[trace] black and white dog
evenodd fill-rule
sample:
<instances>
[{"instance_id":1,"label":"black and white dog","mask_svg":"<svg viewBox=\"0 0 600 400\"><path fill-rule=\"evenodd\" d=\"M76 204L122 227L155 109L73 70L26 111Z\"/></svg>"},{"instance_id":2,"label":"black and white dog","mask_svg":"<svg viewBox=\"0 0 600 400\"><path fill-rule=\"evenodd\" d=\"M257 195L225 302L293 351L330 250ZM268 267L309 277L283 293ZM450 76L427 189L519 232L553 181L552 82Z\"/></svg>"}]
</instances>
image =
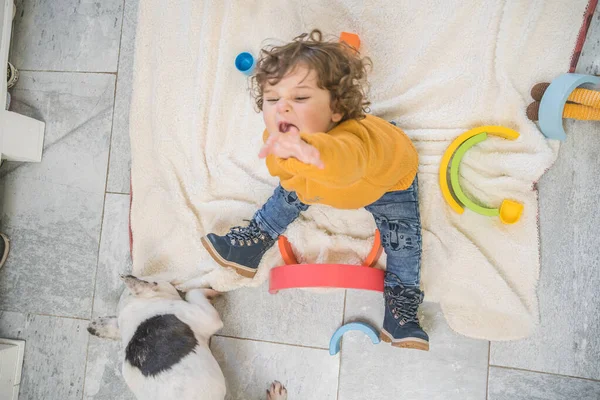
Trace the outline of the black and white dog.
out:
<instances>
[{"instance_id":1,"label":"black and white dog","mask_svg":"<svg viewBox=\"0 0 600 400\"><path fill-rule=\"evenodd\" d=\"M224 400L226 392L225 378L209 347L209 338L221 328L223 324L218 313L209 300L219 293L210 289L195 289L186 293L184 301L174 286L167 282L148 282L129 275L122 277L130 293L121 298L118 317L102 317L91 322L87 330L92 334L100 337L123 341L126 346L122 372L125 381L137 398L141 400L167 399L186 400L196 399L209 400ZM267 391L267 400L287 400L286 387L275 381Z\"/></svg>"}]
</instances>

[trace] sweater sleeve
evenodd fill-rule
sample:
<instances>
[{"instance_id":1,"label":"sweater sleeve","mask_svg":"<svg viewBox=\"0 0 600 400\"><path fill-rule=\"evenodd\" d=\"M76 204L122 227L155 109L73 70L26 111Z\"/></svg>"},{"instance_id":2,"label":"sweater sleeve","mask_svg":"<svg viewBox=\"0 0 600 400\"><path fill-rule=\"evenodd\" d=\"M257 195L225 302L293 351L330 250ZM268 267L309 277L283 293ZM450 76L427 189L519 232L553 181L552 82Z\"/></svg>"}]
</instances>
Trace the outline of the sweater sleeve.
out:
<instances>
[{"instance_id":1,"label":"sweater sleeve","mask_svg":"<svg viewBox=\"0 0 600 400\"><path fill-rule=\"evenodd\" d=\"M301 133L302 139L319 150L321 159L324 164L324 169L320 169L312 165L306 164L294 158L283 159L276 157L274 161L278 164L280 168L292 175L298 175L320 183L338 187L351 185L364 177L368 160L368 145L361 136L349 131L340 131L333 135L329 133L315 133L309 134Z\"/></svg>"}]
</instances>

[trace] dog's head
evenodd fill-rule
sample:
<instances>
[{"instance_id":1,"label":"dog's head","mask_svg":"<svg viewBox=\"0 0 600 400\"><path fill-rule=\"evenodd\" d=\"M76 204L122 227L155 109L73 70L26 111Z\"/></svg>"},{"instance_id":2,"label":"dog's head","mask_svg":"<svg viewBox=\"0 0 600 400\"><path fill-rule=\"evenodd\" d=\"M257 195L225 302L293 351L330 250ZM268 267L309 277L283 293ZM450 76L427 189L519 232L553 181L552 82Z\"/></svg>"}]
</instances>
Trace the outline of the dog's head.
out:
<instances>
[{"instance_id":1,"label":"dog's head","mask_svg":"<svg viewBox=\"0 0 600 400\"><path fill-rule=\"evenodd\" d=\"M131 293L133 295L138 298L153 298L176 299L181 299L180 295L176 288L168 282L164 281L146 281L131 275L121 275L121 278Z\"/></svg>"}]
</instances>

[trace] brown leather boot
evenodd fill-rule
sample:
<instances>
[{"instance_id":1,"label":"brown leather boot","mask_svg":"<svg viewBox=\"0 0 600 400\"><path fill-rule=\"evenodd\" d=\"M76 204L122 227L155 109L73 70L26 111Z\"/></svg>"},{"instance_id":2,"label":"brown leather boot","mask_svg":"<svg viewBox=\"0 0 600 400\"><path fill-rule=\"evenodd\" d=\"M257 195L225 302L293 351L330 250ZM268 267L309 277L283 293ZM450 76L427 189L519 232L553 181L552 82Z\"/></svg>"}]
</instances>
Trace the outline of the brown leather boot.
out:
<instances>
[{"instance_id":1,"label":"brown leather boot","mask_svg":"<svg viewBox=\"0 0 600 400\"><path fill-rule=\"evenodd\" d=\"M550 83L544 82L536 84L532 87L531 91L531 95L533 99L539 102L540 102L547 88L549 87Z\"/></svg>"},{"instance_id":2,"label":"brown leather boot","mask_svg":"<svg viewBox=\"0 0 600 400\"><path fill-rule=\"evenodd\" d=\"M528 105L527 109L526 110L526 115L529 120L534 121L538 121L539 117L539 113L540 103L539 101L535 101Z\"/></svg>"}]
</instances>

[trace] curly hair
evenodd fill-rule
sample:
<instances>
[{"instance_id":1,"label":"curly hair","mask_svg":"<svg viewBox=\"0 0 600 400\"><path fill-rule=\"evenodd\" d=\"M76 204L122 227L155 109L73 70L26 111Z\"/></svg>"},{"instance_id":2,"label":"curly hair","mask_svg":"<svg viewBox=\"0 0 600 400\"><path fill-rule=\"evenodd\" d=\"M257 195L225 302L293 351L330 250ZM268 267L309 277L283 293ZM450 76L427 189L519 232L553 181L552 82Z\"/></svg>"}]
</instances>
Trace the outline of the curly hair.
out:
<instances>
[{"instance_id":1,"label":"curly hair","mask_svg":"<svg viewBox=\"0 0 600 400\"><path fill-rule=\"evenodd\" d=\"M373 65L368 57L361 58L357 50L342 42L323 41L323 36L320 30L315 29L310 32L299 35L286 45L278 46L269 46L262 48L255 72L251 79L251 89L257 108L262 111L264 102L263 93L266 84L275 85L289 72L299 65L305 65L308 69L316 71L318 87L329 91L331 96L331 108L333 112L342 114L341 122L350 119L363 119L370 103L366 99L367 75L367 67Z\"/></svg>"}]
</instances>

